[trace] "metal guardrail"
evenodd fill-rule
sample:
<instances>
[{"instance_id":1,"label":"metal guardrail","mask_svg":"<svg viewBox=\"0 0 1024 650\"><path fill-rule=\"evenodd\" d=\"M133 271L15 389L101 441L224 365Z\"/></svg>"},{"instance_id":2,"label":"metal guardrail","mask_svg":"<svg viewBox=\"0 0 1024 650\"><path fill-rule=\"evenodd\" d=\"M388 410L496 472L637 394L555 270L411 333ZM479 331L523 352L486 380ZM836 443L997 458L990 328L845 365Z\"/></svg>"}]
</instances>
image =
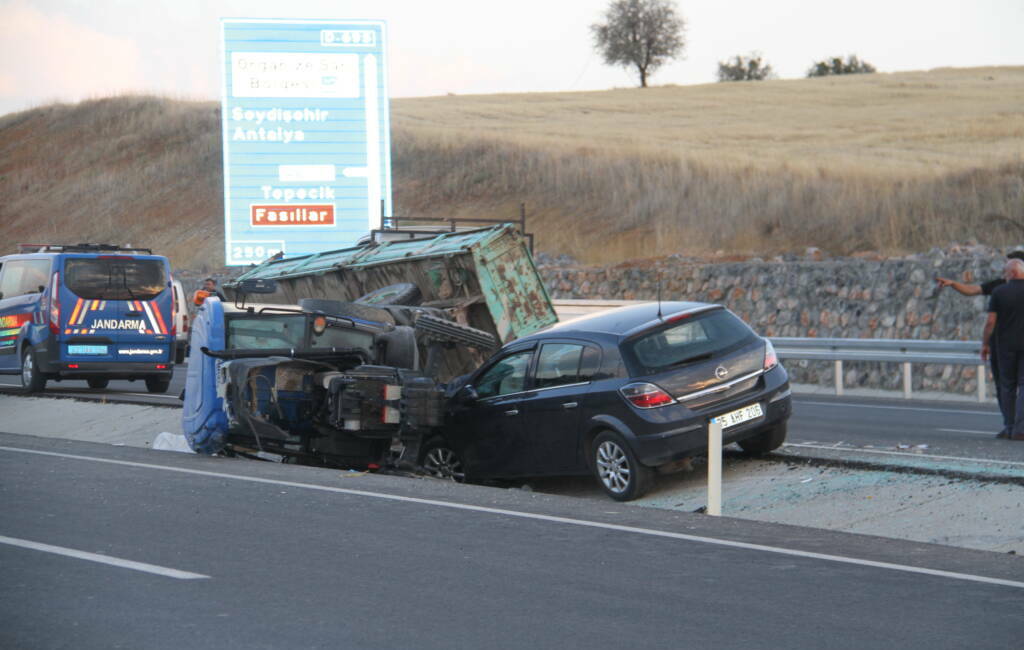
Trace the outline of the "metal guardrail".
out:
<instances>
[{"instance_id":1,"label":"metal guardrail","mask_svg":"<svg viewBox=\"0 0 1024 650\"><path fill-rule=\"evenodd\" d=\"M834 361L835 389L837 395L844 395L843 374L843 361L858 362L889 362L902 364L903 386L903 397L909 400L912 396L912 364L973 365L977 367L977 394L979 402L986 400L986 364L980 358L980 341L917 340L897 339L862 339L771 337L771 341L781 359ZM552 300L553 304L560 318L571 318L602 310L647 301L611 300Z\"/></svg>"},{"instance_id":2,"label":"metal guardrail","mask_svg":"<svg viewBox=\"0 0 1024 650\"><path fill-rule=\"evenodd\" d=\"M902 364L904 398L910 399L912 395L912 364L977 365L977 394L979 402L986 399L986 365L980 358L980 341L968 341L881 339L803 338L772 337L772 342L780 359L830 360L834 362L835 387L837 395L844 395L843 376L843 361L889 362Z\"/></svg>"}]
</instances>

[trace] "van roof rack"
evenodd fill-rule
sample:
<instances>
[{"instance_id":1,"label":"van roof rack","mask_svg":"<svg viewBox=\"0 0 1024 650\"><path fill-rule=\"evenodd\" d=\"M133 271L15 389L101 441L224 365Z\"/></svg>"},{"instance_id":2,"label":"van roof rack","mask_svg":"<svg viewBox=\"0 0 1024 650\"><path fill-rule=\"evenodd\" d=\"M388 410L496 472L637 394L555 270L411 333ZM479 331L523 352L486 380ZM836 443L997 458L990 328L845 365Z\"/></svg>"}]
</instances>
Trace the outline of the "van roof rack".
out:
<instances>
[{"instance_id":1,"label":"van roof rack","mask_svg":"<svg viewBox=\"0 0 1024 650\"><path fill-rule=\"evenodd\" d=\"M131 252L152 255L151 249L131 246L123 247L111 244L84 243L72 244L42 244L18 243L18 253L22 254L27 253L63 252L72 253L121 252Z\"/></svg>"}]
</instances>

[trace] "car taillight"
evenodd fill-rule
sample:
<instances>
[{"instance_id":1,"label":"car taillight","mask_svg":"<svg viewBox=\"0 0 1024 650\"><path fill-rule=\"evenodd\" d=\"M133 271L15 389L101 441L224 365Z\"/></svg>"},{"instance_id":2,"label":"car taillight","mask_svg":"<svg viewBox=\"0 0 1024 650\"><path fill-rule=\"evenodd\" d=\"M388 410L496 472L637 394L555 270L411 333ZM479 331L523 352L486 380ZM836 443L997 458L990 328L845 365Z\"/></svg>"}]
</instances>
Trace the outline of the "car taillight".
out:
<instances>
[{"instance_id":1,"label":"car taillight","mask_svg":"<svg viewBox=\"0 0 1024 650\"><path fill-rule=\"evenodd\" d=\"M765 339L765 352L763 366L763 370L766 371L770 370L778 365L778 357L772 344L769 340Z\"/></svg>"},{"instance_id":2,"label":"car taillight","mask_svg":"<svg viewBox=\"0 0 1024 650\"><path fill-rule=\"evenodd\" d=\"M59 271L53 274L49 299L49 318L50 316L49 328L50 332L56 335L60 333L60 311L59 288Z\"/></svg>"},{"instance_id":3,"label":"car taillight","mask_svg":"<svg viewBox=\"0 0 1024 650\"><path fill-rule=\"evenodd\" d=\"M648 382L639 382L625 385L619 389L621 394L631 403L638 408L653 408L669 404L675 403L675 399L665 391L656 385Z\"/></svg>"},{"instance_id":4,"label":"car taillight","mask_svg":"<svg viewBox=\"0 0 1024 650\"><path fill-rule=\"evenodd\" d=\"M188 315L182 315L182 333L184 333L188 332L189 328L188 322L189 318Z\"/></svg>"}]
</instances>

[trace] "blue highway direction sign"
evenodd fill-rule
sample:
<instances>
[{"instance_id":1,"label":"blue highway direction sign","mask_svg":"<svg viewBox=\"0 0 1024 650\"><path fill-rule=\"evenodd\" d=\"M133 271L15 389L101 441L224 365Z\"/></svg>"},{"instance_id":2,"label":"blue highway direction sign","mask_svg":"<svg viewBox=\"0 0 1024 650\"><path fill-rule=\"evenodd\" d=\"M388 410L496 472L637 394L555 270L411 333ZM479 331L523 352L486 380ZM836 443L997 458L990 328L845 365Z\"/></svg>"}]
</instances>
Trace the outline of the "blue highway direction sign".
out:
<instances>
[{"instance_id":1,"label":"blue highway direction sign","mask_svg":"<svg viewBox=\"0 0 1024 650\"><path fill-rule=\"evenodd\" d=\"M278 253L290 256L346 247L381 225L383 217L391 214L390 138L385 49L385 24L381 21L347 21L224 19L222 25L224 80L222 106L224 174L226 265L256 264Z\"/></svg>"}]
</instances>

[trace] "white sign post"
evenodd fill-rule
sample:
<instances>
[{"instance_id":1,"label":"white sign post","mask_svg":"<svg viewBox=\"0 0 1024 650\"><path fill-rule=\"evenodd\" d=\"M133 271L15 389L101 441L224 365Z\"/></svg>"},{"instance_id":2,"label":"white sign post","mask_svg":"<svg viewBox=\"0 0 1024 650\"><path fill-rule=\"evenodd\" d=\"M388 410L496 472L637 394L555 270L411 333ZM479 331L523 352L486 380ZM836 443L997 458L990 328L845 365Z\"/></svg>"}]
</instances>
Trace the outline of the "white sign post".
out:
<instances>
[{"instance_id":1,"label":"white sign post","mask_svg":"<svg viewBox=\"0 0 1024 650\"><path fill-rule=\"evenodd\" d=\"M708 431L708 484L706 513L713 516L720 516L722 492L721 488L722 472L722 422L715 417L709 422Z\"/></svg>"}]
</instances>

